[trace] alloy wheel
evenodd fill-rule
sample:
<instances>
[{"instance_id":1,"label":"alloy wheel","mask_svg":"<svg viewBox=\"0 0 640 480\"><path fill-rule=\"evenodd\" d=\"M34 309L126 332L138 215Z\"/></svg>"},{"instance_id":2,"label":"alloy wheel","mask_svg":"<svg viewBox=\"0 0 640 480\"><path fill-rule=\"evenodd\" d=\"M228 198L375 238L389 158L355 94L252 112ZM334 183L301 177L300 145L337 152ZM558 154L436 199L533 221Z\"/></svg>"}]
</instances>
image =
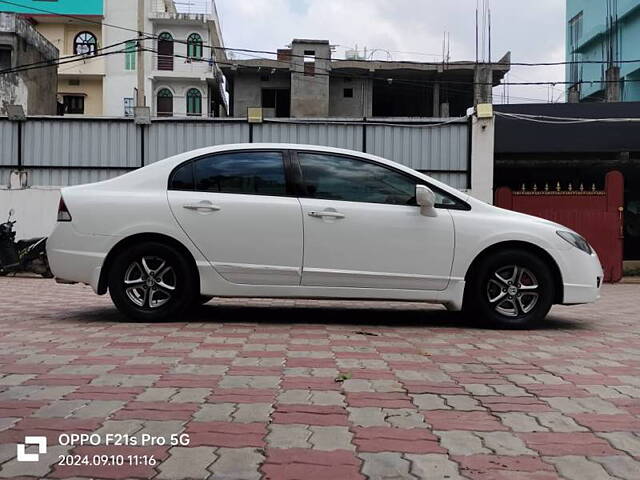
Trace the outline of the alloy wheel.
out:
<instances>
[{"instance_id":1,"label":"alloy wheel","mask_svg":"<svg viewBox=\"0 0 640 480\"><path fill-rule=\"evenodd\" d=\"M534 309L540 298L539 290L540 286L536 276L528 269L519 265L509 265L501 267L493 272L487 281L486 292L487 298L491 306L500 314L509 317L516 317L530 313Z\"/></svg>"},{"instance_id":2,"label":"alloy wheel","mask_svg":"<svg viewBox=\"0 0 640 480\"><path fill-rule=\"evenodd\" d=\"M144 256L137 260L133 261L125 271L124 280L125 292L128 299L138 307L154 309L161 307L171 300L175 292L177 285L177 278L173 267L167 263L164 259L156 256Z\"/></svg>"}]
</instances>

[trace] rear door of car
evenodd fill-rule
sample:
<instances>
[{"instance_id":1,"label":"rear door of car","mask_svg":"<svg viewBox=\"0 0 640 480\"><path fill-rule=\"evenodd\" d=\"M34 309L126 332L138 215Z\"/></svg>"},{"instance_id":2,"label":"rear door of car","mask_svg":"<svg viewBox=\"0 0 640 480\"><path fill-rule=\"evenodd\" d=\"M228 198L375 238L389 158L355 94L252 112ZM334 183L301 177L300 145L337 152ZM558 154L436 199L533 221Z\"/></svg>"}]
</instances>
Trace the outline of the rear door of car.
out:
<instances>
[{"instance_id":1,"label":"rear door of car","mask_svg":"<svg viewBox=\"0 0 640 480\"><path fill-rule=\"evenodd\" d=\"M300 285L303 248L303 228L299 201L291 190L286 166L289 161L288 152L277 150L248 150L225 152L208 155L185 162L174 170L169 181L168 198L172 212L182 228L221 276L232 283L259 285L287 285L296 286Z\"/></svg>"}]
</instances>

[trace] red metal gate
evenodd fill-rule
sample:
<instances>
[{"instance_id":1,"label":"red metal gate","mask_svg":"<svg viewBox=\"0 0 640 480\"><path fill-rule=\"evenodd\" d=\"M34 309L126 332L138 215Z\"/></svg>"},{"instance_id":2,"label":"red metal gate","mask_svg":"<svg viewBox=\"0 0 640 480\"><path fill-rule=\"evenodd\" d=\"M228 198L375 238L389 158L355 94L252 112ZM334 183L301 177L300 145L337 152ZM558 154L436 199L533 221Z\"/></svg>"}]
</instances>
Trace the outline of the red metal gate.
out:
<instances>
[{"instance_id":1,"label":"red metal gate","mask_svg":"<svg viewBox=\"0 0 640 480\"><path fill-rule=\"evenodd\" d=\"M604 281L609 282L618 282L622 277L623 249L623 226L622 219L624 195L624 176L618 171L611 171L606 175L605 190L584 190L580 188L575 190L571 187L562 191L559 186L555 189L513 191L507 187L499 187L496 192L496 206L544 218L569 227L584 236L598 253L605 274Z\"/></svg>"}]
</instances>

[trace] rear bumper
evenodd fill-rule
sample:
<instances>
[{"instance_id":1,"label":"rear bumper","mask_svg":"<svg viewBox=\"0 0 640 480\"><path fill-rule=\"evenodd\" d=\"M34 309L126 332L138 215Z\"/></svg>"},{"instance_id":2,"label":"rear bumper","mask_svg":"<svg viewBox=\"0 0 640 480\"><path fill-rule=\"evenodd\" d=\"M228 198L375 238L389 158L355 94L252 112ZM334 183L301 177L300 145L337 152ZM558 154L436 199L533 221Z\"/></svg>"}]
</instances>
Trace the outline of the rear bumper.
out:
<instances>
[{"instance_id":1,"label":"rear bumper","mask_svg":"<svg viewBox=\"0 0 640 480\"><path fill-rule=\"evenodd\" d=\"M58 222L55 227L47 242L47 254L51 270L56 278L63 283L82 283L90 285L94 291L97 291L101 268L108 252L120 237L101 235L89 235L77 233L71 222Z\"/></svg>"}]
</instances>

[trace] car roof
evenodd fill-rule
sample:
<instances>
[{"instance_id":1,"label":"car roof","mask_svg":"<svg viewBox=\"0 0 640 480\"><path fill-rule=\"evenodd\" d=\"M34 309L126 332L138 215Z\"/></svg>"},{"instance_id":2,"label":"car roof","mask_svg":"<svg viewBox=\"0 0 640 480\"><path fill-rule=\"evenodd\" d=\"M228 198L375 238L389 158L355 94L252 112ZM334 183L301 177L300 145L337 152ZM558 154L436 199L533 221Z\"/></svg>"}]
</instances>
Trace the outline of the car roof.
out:
<instances>
[{"instance_id":1,"label":"car roof","mask_svg":"<svg viewBox=\"0 0 640 480\"><path fill-rule=\"evenodd\" d=\"M405 171L409 173L419 173L412 169L396 162L374 155L365 152L343 148L325 146L308 144L282 143L238 143L236 144L227 144L211 146L185 152L163 160L156 163L164 163L173 167L189 159L213 153L253 150L287 150L310 151L321 153L332 153L364 158Z\"/></svg>"},{"instance_id":2,"label":"car roof","mask_svg":"<svg viewBox=\"0 0 640 480\"><path fill-rule=\"evenodd\" d=\"M173 168L186 160L209 154L225 152L253 150L298 150L311 151L321 153L330 153L339 154L367 159L423 178L431 184L464 200L468 197L465 193L409 167L388 159L357 150L319 145L290 143L238 143L234 144L225 144L206 147L190 151L162 160L156 164L164 164Z\"/></svg>"},{"instance_id":3,"label":"car roof","mask_svg":"<svg viewBox=\"0 0 640 480\"><path fill-rule=\"evenodd\" d=\"M318 145L287 143L238 143L234 144L225 144L205 147L185 152L151 163L140 169L135 170L119 177L93 184L94 188L100 186L108 189L115 184L122 186L127 185L134 185L138 188L152 187L154 185L164 185L171 171L179 165L188 160L207 155L217 153L253 150L298 150L311 151L319 153L332 153L367 159L422 178L427 182L465 201L467 200L468 195L446 184L404 165L378 156L355 150ZM67 187L68 190L75 187Z\"/></svg>"}]
</instances>

